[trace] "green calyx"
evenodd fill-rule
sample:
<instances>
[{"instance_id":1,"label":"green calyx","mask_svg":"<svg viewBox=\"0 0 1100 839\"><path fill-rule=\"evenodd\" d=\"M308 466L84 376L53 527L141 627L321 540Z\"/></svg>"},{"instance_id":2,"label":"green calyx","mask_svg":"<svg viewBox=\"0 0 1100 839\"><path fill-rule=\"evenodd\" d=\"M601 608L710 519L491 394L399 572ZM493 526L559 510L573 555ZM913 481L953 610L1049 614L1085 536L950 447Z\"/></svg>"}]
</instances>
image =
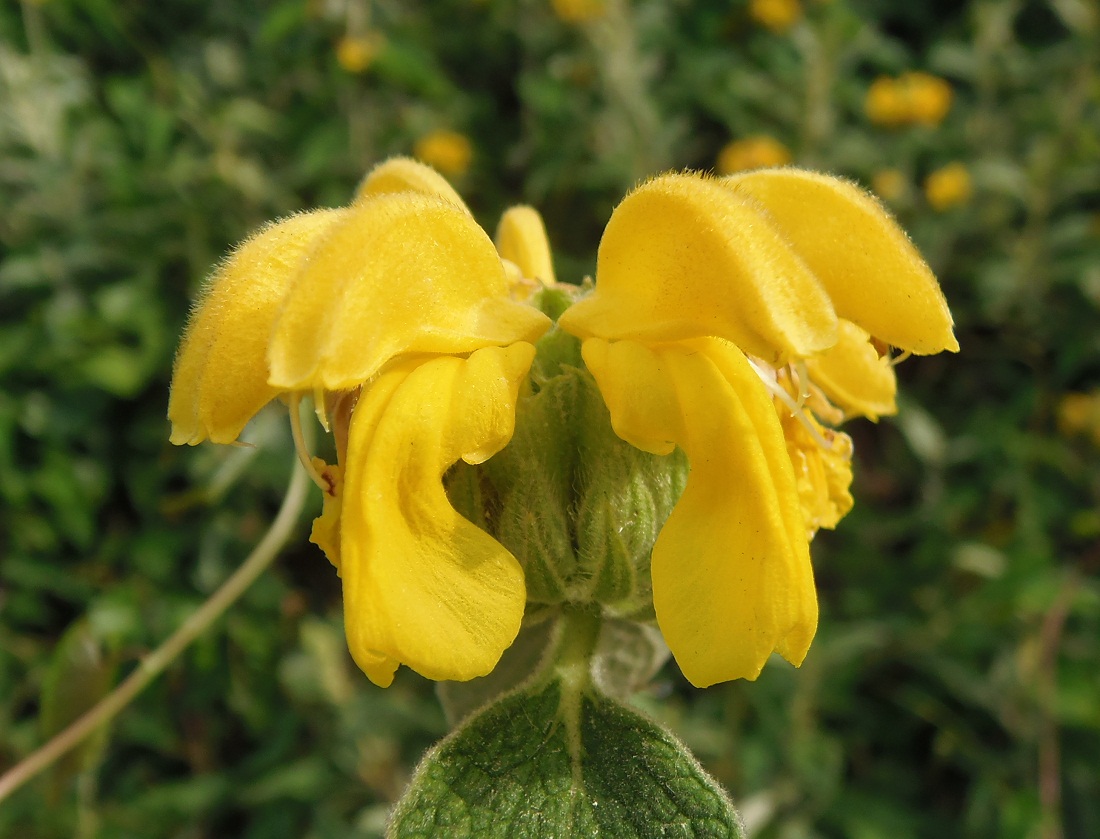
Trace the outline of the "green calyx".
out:
<instances>
[{"instance_id":1,"label":"green calyx","mask_svg":"<svg viewBox=\"0 0 1100 839\"><path fill-rule=\"evenodd\" d=\"M555 327L539 343L530 376L530 390L518 404L515 434L506 449L477 467L459 464L448 474L447 489L455 508L506 546L523 565L530 604L599 603L615 614L643 619L653 617L649 565L654 541L686 484L687 462L681 451L662 457L640 451L615 435L599 389L581 360L580 341Z\"/></svg>"}]
</instances>

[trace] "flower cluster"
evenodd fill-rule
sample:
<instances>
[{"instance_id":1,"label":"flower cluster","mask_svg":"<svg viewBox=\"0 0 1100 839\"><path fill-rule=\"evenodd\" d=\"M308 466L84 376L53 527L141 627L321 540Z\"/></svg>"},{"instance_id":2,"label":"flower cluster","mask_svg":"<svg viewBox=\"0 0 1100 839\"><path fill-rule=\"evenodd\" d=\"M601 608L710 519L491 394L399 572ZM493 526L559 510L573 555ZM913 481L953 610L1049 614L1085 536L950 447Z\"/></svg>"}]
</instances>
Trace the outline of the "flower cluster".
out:
<instances>
[{"instance_id":1,"label":"flower cluster","mask_svg":"<svg viewBox=\"0 0 1100 839\"><path fill-rule=\"evenodd\" d=\"M872 123L887 127L898 127L910 125L920 125L935 126L940 124L949 112L954 94L949 83L943 79L924 72L906 72L895 78L881 76L875 79L867 93L864 106L865 112Z\"/></svg>"},{"instance_id":2,"label":"flower cluster","mask_svg":"<svg viewBox=\"0 0 1100 839\"><path fill-rule=\"evenodd\" d=\"M550 390L536 355L563 342L580 343L571 370L592 378L615 436L650 457L686 456L690 469L648 556L656 620L684 673L696 686L757 675L773 650L798 665L817 630L817 606L808 545L817 528L834 526L850 507L851 441L834 427L850 415L874 418L894 411L895 378L888 346L919 355L957 349L948 309L936 281L910 243L876 201L845 181L797 169L766 169L720 179L689 173L662 175L638 187L615 209L600 242L594 288L557 285L542 221L530 207L508 210L492 243L445 180L423 165L398 158L373 170L347 208L300 214L268 226L238 248L214 273L192 318L177 357L169 409L173 443L233 442L253 414L275 396L289 400L294 424L302 395L313 395L318 415L335 436L334 464L303 454L326 498L312 534L342 576L348 647L371 680L385 687L401 662L432 679L469 679L489 672L520 629L526 598L524 567L489 531L455 512L443 481L457 461L480 465L508 446L536 386ZM608 420L588 414L556 418L567 426ZM528 518L557 514L549 506L521 511ZM548 426L523 435L570 437ZM598 475L606 464L591 462L585 472ZM578 502L563 499L566 517Z\"/></svg>"}]
</instances>

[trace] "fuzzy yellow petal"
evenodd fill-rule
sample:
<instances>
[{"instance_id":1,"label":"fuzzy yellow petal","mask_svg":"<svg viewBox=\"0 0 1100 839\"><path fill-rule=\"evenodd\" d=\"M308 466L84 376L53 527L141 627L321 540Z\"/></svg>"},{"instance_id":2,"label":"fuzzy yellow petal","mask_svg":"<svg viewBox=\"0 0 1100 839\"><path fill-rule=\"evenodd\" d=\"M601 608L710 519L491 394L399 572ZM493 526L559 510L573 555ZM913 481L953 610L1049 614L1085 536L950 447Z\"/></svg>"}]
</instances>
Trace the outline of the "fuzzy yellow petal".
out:
<instances>
[{"instance_id":1,"label":"fuzzy yellow petal","mask_svg":"<svg viewBox=\"0 0 1100 839\"><path fill-rule=\"evenodd\" d=\"M269 352L270 383L279 388L345 390L370 380L394 357L407 354L465 354L484 347L536 340L549 326L550 320L530 306L511 300L502 263L488 236L465 211L435 196L406 192L374 196L350 207L340 221L327 229L299 272L276 323Z\"/></svg>"},{"instance_id":2,"label":"fuzzy yellow petal","mask_svg":"<svg viewBox=\"0 0 1100 839\"><path fill-rule=\"evenodd\" d=\"M747 352L772 362L791 356L807 356L830 346L836 341L836 317L822 286L753 200L726 188L721 182L698 175L672 174L652 179L627 196L611 215L599 247L595 291L568 310L559 321L563 329L577 336L652 342L715 336L729 340Z\"/></svg>"},{"instance_id":3,"label":"fuzzy yellow petal","mask_svg":"<svg viewBox=\"0 0 1100 839\"><path fill-rule=\"evenodd\" d=\"M793 471L772 401L742 353L727 343L713 339L651 348L632 341L608 342L592 338L583 344L584 360L598 383L619 436L644 450L660 452L677 445L687 454L691 469L686 489L658 537L652 557L654 607L661 630L685 676L698 687L736 678L755 679L773 650L797 665L803 660L817 627L817 604L805 531Z\"/></svg>"},{"instance_id":4,"label":"fuzzy yellow petal","mask_svg":"<svg viewBox=\"0 0 1100 839\"><path fill-rule=\"evenodd\" d=\"M875 421L879 416L896 414L896 376L889 357L881 356L865 331L849 321L841 320L838 340L835 346L805 361L812 382L819 386L828 398L848 415L861 415Z\"/></svg>"},{"instance_id":5,"label":"fuzzy yellow petal","mask_svg":"<svg viewBox=\"0 0 1100 839\"><path fill-rule=\"evenodd\" d=\"M266 352L272 325L303 256L322 232L341 217L343 210L319 210L290 217L264 227L232 252L209 278L195 306L175 360L168 413L172 426L171 441L176 444L196 444L208 438L217 443L233 443L252 416L283 389L269 385Z\"/></svg>"},{"instance_id":6,"label":"fuzzy yellow petal","mask_svg":"<svg viewBox=\"0 0 1100 839\"><path fill-rule=\"evenodd\" d=\"M824 174L791 168L758 171L722 179L737 193L756 199L766 210L791 246L814 272L832 300L838 315L855 323L880 340L916 354L932 354L945 350L958 351L958 344L952 332L952 318L937 281L910 240L878 201L851 183Z\"/></svg>"},{"instance_id":7,"label":"fuzzy yellow petal","mask_svg":"<svg viewBox=\"0 0 1100 839\"><path fill-rule=\"evenodd\" d=\"M444 177L429 166L410 158L394 157L379 164L367 174L356 190L354 203L379 195L407 192L436 196L452 203L469 213L467 206L457 192Z\"/></svg>"},{"instance_id":8,"label":"fuzzy yellow petal","mask_svg":"<svg viewBox=\"0 0 1100 839\"><path fill-rule=\"evenodd\" d=\"M344 590L346 632L352 654L371 678L377 660L395 659L431 679L465 680L489 673L518 632L524 608L525 590L523 572L515 557L489 535L460 516L451 506L442 487L442 475L457 459L480 463L505 446L513 434L517 393L534 357L534 347L523 342L509 347L481 349L466 359L443 357L397 361L364 391L352 417L342 507L340 564Z\"/></svg>"},{"instance_id":9,"label":"fuzzy yellow petal","mask_svg":"<svg viewBox=\"0 0 1100 839\"><path fill-rule=\"evenodd\" d=\"M540 214L534 208L527 206L513 206L504 213L497 228L495 241L500 256L518 266L524 277L537 279L544 284L555 283L555 278L550 247L544 224Z\"/></svg>"}]
</instances>

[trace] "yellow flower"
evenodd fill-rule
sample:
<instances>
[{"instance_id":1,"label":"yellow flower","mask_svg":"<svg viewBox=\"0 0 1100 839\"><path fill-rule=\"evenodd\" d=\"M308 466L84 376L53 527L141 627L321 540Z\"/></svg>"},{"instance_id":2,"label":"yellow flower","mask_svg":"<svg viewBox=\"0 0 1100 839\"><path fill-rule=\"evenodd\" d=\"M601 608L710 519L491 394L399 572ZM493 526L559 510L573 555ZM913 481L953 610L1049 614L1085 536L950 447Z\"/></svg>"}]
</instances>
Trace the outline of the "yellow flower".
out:
<instances>
[{"instance_id":1,"label":"yellow flower","mask_svg":"<svg viewBox=\"0 0 1100 839\"><path fill-rule=\"evenodd\" d=\"M717 161L717 169L720 174L725 174L761 168L786 165L791 162L791 154L785 146L774 138L764 135L758 135L731 142L725 145L719 153Z\"/></svg>"},{"instance_id":2,"label":"yellow flower","mask_svg":"<svg viewBox=\"0 0 1100 839\"><path fill-rule=\"evenodd\" d=\"M513 432L516 399L534 356L534 342L550 325L545 315L513 299L505 268L493 244L443 178L415 161L397 158L380 166L365 179L349 207L300 214L267 226L243 244L214 272L196 307L176 359L169 408L174 443L233 442L253 414L276 395L289 399L294 427L300 395L313 394L320 415L332 421L337 443L337 464L304 458L325 493L325 509L314 525L313 540L323 547L343 579L346 633L352 655L371 680L385 687L401 662L432 679L467 679L488 673L518 632L526 598L522 569L509 551L453 510L443 490L442 476L456 460L480 464L506 445Z\"/></svg>"},{"instance_id":3,"label":"yellow flower","mask_svg":"<svg viewBox=\"0 0 1100 839\"><path fill-rule=\"evenodd\" d=\"M871 183L872 189L878 196L887 201L896 201L903 197L908 191L909 187L908 178L897 168L888 168L876 172L872 177Z\"/></svg>"},{"instance_id":4,"label":"yellow flower","mask_svg":"<svg viewBox=\"0 0 1100 839\"><path fill-rule=\"evenodd\" d=\"M613 213L599 246L595 291L562 314L558 325L582 339L582 356L604 396L617 435L640 449L660 455L681 448L692 465L686 489L660 533L652 554L653 601L660 629L687 678L699 687L734 678L755 678L773 650L799 665L816 631L817 607L807 539L817 526L832 526L848 507L849 443L822 426L854 413L874 417L894 411L895 380L890 361L878 351L885 343L918 355L957 349L950 314L934 277L904 234L876 201L849 183L822 174L775 168L716 180L688 173L656 177L627 196Z\"/></svg>"},{"instance_id":5,"label":"yellow flower","mask_svg":"<svg viewBox=\"0 0 1100 839\"><path fill-rule=\"evenodd\" d=\"M473 149L467 137L455 131L441 129L430 132L419 139L414 146L414 157L446 175L456 177L465 174L469 168L473 155Z\"/></svg>"},{"instance_id":6,"label":"yellow flower","mask_svg":"<svg viewBox=\"0 0 1100 839\"><path fill-rule=\"evenodd\" d=\"M599 19L605 16L607 11L607 0L551 0L551 6L556 16L565 23L584 23Z\"/></svg>"},{"instance_id":7,"label":"yellow flower","mask_svg":"<svg viewBox=\"0 0 1100 839\"><path fill-rule=\"evenodd\" d=\"M942 212L962 205L968 202L972 195L973 189L969 172L961 162L953 162L929 174L924 183L924 192L929 204L936 210Z\"/></svg>"},{"instance_id":8,"label":"yellow flower","mask_svg":"<svg viewBox=\"0 0 1100 839\"><path fill-rule=\"evenodd\" d=\"M340 39L336 46L336 57L338 63L346 72L356 74L364 72L376 58L383 44L381 36L376 33L372 33L366 36L347 36Z\"/></svg>"},{"instance_id":9,"label":"yellow flower","mask_svg":"<svg viewBox=\"0 0 1100 839\"><path fill-rule=\"evenodd\" d=\"M777 34L781 34L786 31L802 17L802 8L799 0L750 0L749 15L753 20Z\"/></svg>"}]
</instances>

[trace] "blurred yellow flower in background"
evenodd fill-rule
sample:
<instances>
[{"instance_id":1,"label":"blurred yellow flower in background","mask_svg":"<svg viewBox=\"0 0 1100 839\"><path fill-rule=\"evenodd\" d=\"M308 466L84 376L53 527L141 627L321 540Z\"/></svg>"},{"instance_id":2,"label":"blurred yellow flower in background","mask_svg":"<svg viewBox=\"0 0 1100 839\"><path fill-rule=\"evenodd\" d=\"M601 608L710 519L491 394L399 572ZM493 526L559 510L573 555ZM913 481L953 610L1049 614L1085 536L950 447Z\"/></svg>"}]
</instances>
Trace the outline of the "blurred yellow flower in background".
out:
<instances>
[{"instance_id":1,"label":"blurred yellow flower in background","mask_svg":"<svg viewBox=\"0 0 1100 839\"><path fill-rule=\"evenodd\" d=\"M473 155L472 145L466 136L458 132L445 129L437 129L423 136L415 143L413 153L418 160L449 176L461 176L468 171Z\"/></svg>"},{"instance_id":2,"label":"blurred yellow flower in background","mask_svg":"<svg viewBox=\"0 0 1100 839\"><path fill-rule=\"evenodd\" d=\"M877 171L872 177L871 183L872 189L879 197L887 201L895 201L900 199L908 192L909 186L908 180L904 173L895 168L888 168Z\"/></svg>"},{"instance_id":3,"label":"blurred yellow flower in background","mask_svg":"<svg viewBox=\"0 0 1100 839\"><path fill-rule=\"evenodd\" d=\"M893 126L903 124L906 119L906 110L904 101L895 79L885 76L880 76L873 81L865 97L864 110L869 120L876 125Z\"/></svg>"},{"instance_id":4,"label":"blurred yellow flower in background","mask_svg":"<svg viewBox=\"0 0 1100 839\"><path fill-rule=\"evenodd\" d=\"M799 0L750 0L749 15L754 21L777 34L781 34L786 31L802 17L803 11Z\"/></svg>"},{"instance_id":5,"label":"blurred yellow flower in background","mask_svg":"<svg viewBox=\"0 0 1100 839\"><path fill-rule=\"evenodd\" d=\"M606 0L551 0L551 5L556 16L561 20L568 23L584 23L604 17L607 11L607 5Z\"/></svg>"},{"instance_id":6,"label":"blurred yellow flower in background","mask_svg":"<svg viewBox=\"0 0 1100 839\"><path fill-rule=\"evenodd\" d=\"M383 37L377 33L370 33L364 36L346 36L337 43L335 50L338 63L346 72L356 74L364 72L373 62L377 56L383 44Z\"/></svg>"},{"instance_id":7,"label":"blurred yellow flower in background","mask_svg":"<svg viewBox=\"0 0 1100 839\"><path fill-rule=\"evenodd\" d=\"M936 210L942 212L967 203L972 195L973 189L970 175L966 167L961 162L953 162L929 174L924 183L924 190L927 201Z\"/></svg>"},{"instance_id":8,"label":"blurred yellow flower in background","mask_svg":"<svg viewBox=\"0 0 1100 839\"><path fill-rule=\"evenodd\" d=\"M1062 399L1058 407L1057 416L1059 430L1063 435L1070 436L1084 435L1090 438L1094 445L1100 448L1100 389L1087 393L1068 393Z\"/></svg>"},{"instance_id":9,"label":"blurred yellow flower in background","mask_svg":"<svg viewBox=\"0 0 1100 839\"><path fill-rule=\"evenodd\" d=\"M864 105L866 115L872 123L886 127L896 127L919 124L933 126L940 124L949 112L953 98L953 92L949 83L943 79L924 72L906 72L896 78L881 76L875 79L868 90Z\"/></svg>"},{"instance_id":10,"label":"blurred yellow flower in background","mask_svg":"<svg viewBox=\"0 0 1100 839\"><path fill-rule=\"evenodd\" d=\"M915 72L902 75L899 80L902 84L910 104L910 114L913 122L933 126L940 124L950 110L953 99L953 91L949 83L943 79L923 72Z\"/></svg>"},{"instance_id":11,"label":"blurred yellow flower in background","mask_svg":"<svg viewBox=\"0 0 1100 839\"><path fill-rule=\"evenodd\" d=\"M758 135L727 143L720 151L717 160L717 169L720 174L726 174L767 167L782 166L790 163L792 159L790 151L779 141L767 135Z\"/></svg>"}]
</instances>

